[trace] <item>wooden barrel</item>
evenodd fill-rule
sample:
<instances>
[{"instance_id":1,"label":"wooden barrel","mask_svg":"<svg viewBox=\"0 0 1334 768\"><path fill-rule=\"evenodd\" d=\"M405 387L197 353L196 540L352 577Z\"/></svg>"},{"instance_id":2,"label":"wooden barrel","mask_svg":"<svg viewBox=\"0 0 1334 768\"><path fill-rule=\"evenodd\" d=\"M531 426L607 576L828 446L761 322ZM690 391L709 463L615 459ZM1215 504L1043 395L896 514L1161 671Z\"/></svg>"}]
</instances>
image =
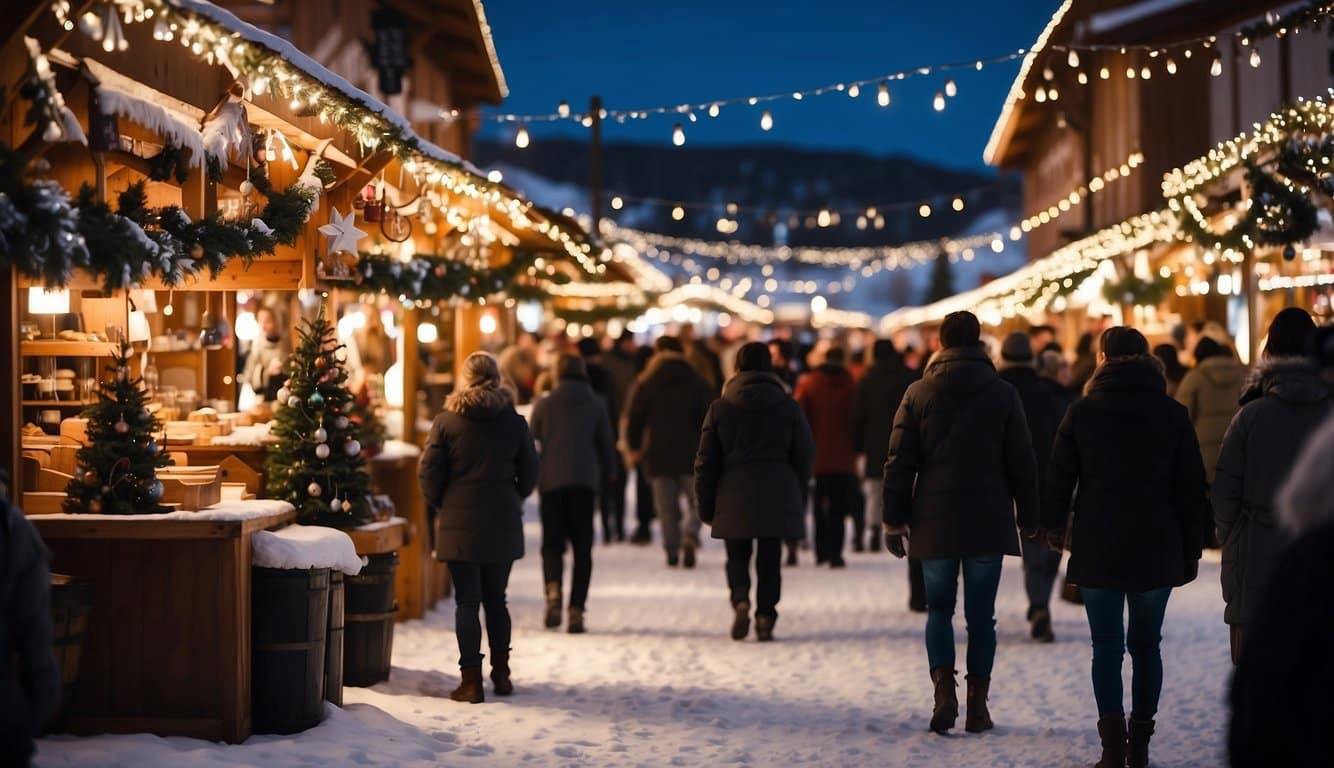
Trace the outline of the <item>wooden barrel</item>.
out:
<instances>
[{"instance_id":1,"label":"wooden barrel","mask_svg":"<svg viewBox=\"0 0 1334 768\"><path fill-rule=\"evenodd\" d=\"M344 588L344 574L337 570L331 570L330 574L328 619L326 641L325 670L325 700L339 707L343 705L344 630L345 613Z\"/></svg>"},{"instance_id":2,"label":"wooden barrel","mask_svg":"<svg viewBox=\"0 0 1334 768\"><path fill-rule=\"evenodd\" d=\"M328 623L330 574L327 568L305 570L252 567L252 637L253 641L252 684L253 727L254 733L287 734L303 731L319 723L323 717L326 640Z\"/></svg>"},{"instance_id":3,"label":"wooden barrel","mask_svg":"<svg viewBox=\"0 0 1334 768\"><path fill-rule=\"evenodd\" d=\"M84 637L90 612L91 598L89 583L76 577L52 573L51 578L50 606L52 619L53 651L61 673L62 691L61 707L51 726L53 731L61 730L70 710L74 698Z\"/></svg>"},{"instance_id":4,"label":"wooden barrel","mask_svg":"<svg viewBox=\"0 0 1334 768\"><path fill-rule=\"evenodd\" d=\"M398 559L397 551L369 556L367 564L357 576L347 576L345 584L345 607L344 685L364 687L388 680L390 672L394 623L397 608L394 595L395 575Z\"/></svg>"}]
</instances>

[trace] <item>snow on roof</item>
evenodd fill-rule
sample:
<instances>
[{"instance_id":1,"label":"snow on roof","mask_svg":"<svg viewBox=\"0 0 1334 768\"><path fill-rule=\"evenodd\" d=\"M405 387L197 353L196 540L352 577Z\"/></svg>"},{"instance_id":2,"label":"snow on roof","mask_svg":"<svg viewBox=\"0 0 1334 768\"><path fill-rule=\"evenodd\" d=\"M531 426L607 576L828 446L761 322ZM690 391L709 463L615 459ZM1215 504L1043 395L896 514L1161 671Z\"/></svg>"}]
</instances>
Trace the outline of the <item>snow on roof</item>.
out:
<instances>
[{"instance_id":1,"label":"snow on roof","mask_svg":"<svg viewBox=\"0 0 1334 768\"><path fill-rule=\"evenodd\" d=\"M1073 0L1064 0L1024 58L1019 71L1011 87L984 151L983 160L988 164L996 164L1002 143L1007 142L1012 131L1011 126L1018 103L1022 98L1024 85L1037 57L1046 47L1052 35L1060 25L1063 19L1073 5Z\"/></svg>"}]
</instances>

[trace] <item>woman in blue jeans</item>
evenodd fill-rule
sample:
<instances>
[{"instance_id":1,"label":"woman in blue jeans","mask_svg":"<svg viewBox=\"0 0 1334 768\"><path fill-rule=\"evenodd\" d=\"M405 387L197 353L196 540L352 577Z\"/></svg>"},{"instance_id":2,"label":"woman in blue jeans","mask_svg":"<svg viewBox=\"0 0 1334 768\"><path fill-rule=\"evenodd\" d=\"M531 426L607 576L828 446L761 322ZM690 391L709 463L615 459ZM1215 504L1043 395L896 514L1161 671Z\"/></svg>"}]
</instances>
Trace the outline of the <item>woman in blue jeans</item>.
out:
<instances>
[{"instance_id":1,"label":"woman in blue jeans","mask_svg":"<svg viewBox=\"0 0 1334 768\"><path fill-rule=\"evenodd\" d=\"M1027 424L1017 391L1001 378L981 345L978 319L969 312L947 315L939 333L944 348L928 364L921 380L910 385L895 416L884 473L884 520L887 549L897 557L905 557L909 535L912 555L922 561L928 615L925 636L930 673L935 692L930 730L943 734L954 726L958 713L953 625L960 572L964 582L964 611L968 635L966 732L977 733L994 727L987 704L996 647L994 607L1003 556L1021 554L1015 515L1023 528L1037 530L1039 514L1037 467Z\"/></svg>"},{"instance_id":2,"label":"woman in blue jeans","mask_svg":"<svg viewBox=\"0 0 1334 768\"><path fill-rule=\"evenodd\" d=\"M1086 387L1084 399L1071 406L1059 429L1049 466L1042 516L1048 540L1058 547L1071 520L1069 580L1080 586L1093 641L1092 676L1103 753L1097 768L1145 768L1162 684L1161 629L1171 590L1196 578L1203 539L1203 507L1207 502L1204 469L1197 440L1186 409L1167 395L1162 364L1151 354L1146 338L1131 327L1112 327L1101 335L1098 367ZM1129 649L1133 666L1130 720L1125 719L1121 670L1125 650Z\"/></svg>"}]
</instances>

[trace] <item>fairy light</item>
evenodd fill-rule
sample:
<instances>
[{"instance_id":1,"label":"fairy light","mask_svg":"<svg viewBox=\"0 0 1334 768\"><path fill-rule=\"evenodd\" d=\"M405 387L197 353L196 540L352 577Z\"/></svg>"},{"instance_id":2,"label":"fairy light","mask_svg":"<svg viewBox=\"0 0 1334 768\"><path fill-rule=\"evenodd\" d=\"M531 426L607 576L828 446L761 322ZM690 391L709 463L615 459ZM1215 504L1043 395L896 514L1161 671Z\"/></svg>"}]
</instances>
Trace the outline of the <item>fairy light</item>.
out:
<instances>
[{"instance_id":1,"label":"fairy light","mask_svg":"<svg viewBox=\"0 0 1334 768\"><path fill-rule=\"evenodd\" d=\"M521 125L518 129L515 136L515 147L522 149L527 148L530 144L530 139L528 130L526 126Z\"/></svg>"},{"instance_id":2,"label":"fairy light","mask_svg":"<svg viewBox=\"0 0 1334 768\"><path fill-rule=\"evenodd\" d=\"M720 105L715 103L710 105L708 109L708 114L711 118L715 118L719 116L720 112Z\"/></svg>"},{"instance_id":3,"label":"fairy light","mask_svg":"<svg viewBox=\"0 0 1334 768\"><path fill-rule=\"evenodd\" d=\"M1249 57L1249 63L1252 68L1258 68L1261 64L1261 57L1258 48L1252 48Z\"/></svg>"},{"instance_id":4,"label":"fairy light","mask_svg":"<svg viewBox=\"0 0 1334 768\"><path fill-rule=\"evenodd\" d=\"M760 121L760 126L763 131L770 131L773 127L773 119L771 113L766 109L762 114Z\"/></svg>"},{"instance_id":5,"label":"fairy light","mask_svg":"<svg viewBox=\"0 0 1334 768\"><path fill-rule=\"evenodd\" d=\"M933 102L933 107L934 111L939 112L943 111L945 108L945 97L943 93L937 92L934 97Z\"/></svg>"},{"instance_id":6,"label":"fairy light","mask_svg":"<svg viewBox=\"0 0 1334 768\"><path fill-rule=\"evenodd\" d=\"M854 83L847 88L847 93L849 97L855 99L860 96L860 86Z\"/></svg>"},{"instance_id":7,"label":"fairy light","mask_svg":"<svg viewBox=\"0 0 1334 768\"><path fill-rule=\"evenodd\" d=\"M557 109L557 113L560 118L568 118L570 114L570 107L567 101L563 100L559 102Z\"/></svg>"},{"instance_id":8,"label":"fairy light","mask_svg":"<svg viewBox=\"0 0 1334 768\"><path fill-rule=\"evenodd\" d=\"M1210 76L1217 77L1222 74L1223 68L1221 57L1217 53L1214 57L1210 67Z\"/></svg>"},{"instance_id":9,"label":"fairy light","mask_svg":"<svg viewBox=\"0 0 1334 768\"><path fill-rule=\"evenodd\" d=\"M1077 51L1072 49L1068 52L1067 61L1068 66L1073 69L1078 68L1080 64L1080 60Z\"/></svg>"},{"instance_id":10,"label":"fairy light","mask_svg":"<svg viewBox=\"0 0 1334 768\"><path fill-rule=\"evenodd\" d=\"M932 212L930 205L924 203L919 206L918 212L920 217L925 218L929 218Z\"/></svg>"},{"instance_id":11,"label":"fairy light","mask_svg":"<svg viewBox=\"0 0 1334 768\"><path fill-rule=\"evenodd\" d=\"M681 123L674 124L672 135L672 143L676 146L683 146L685 143L685 134Z\"/></svg>"},{"instance_id":12,"label":"fairy light","mask_svg":"<svg viewBox=\"0 0 1334 768\"><path fill-rule=\"evenodd\" d=\"M1165 62L1165 68L1166 72L1170 75L1175 75L1177 72L1177 66L1173 58L1168 57Z\"/></svg>"},{"instance_id":13,"label":"fairy light","mask_svg":"<svg viewBox=\"0 0 1334 768\"><path fill-rule=\"evenodd\" d=\"M611 205L612 209L617 210L622 210L624 203L623 199L619 196L614 196L611 200Z\"/></svg>"},{"instance_id":14,"label":"fairy light","mask_svg":"<svg viewBox=\"0 0 1334 768\"><path fill-rule=\"evenodd\" d=\"M963 211L964 207L964 201L962 197L956 197L952 202L952 209L957 212Z\"/></svg>"},{"instance_id":15,"label":"fairy light","mask_svg":"<svg viewBox=\"0 0 1334 768\"><path fill-rule=\"evenodd\" d=\"M877 94L877 102L879 106L884 107L889 106L891 99L889 89L887 83L879 83Z\"/></svg>"},{"instance_id":16,"label":"fairy light","mask_svg":"<svg viewBox=\"0 0 1334 768\"><path fill-rule=\"evenodd\" d=\"M685 212L684 208L678 205L672 209L671 216L674 221L682 221L685 217Z\"/></svg>"},{"instance_id":17,"label":"fairy light","mask_svg":"<svg viewBox=\"0 0 1334 768\"><path fill-rule=\"evenodd\" d=\"M947 97L952 98L957 95L957 84L952 78L946 80L944 86L944 92Z\"/></svg>"}]
</instances>

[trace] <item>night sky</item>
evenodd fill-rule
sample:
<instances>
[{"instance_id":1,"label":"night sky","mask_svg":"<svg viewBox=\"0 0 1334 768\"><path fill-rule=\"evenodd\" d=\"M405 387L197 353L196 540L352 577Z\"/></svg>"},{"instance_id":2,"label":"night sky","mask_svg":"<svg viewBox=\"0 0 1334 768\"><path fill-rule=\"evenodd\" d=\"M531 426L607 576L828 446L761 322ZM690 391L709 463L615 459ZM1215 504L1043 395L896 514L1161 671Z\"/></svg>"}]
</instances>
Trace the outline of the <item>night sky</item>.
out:
<instances>
[{"instance_id":1,"label":"night sky","mask_svg":"<svg viewBox=\"0 0 1334 768\"><path fill-rule=\"evenodd\" d=\"M1031 45L1059 3L1055 0L939 0L932 2L897 0L676 0L672 2L581 0L541 3L530 0L490 0L484 4L511 93L499 111L522 113L552 112L563 98L578 112L593 94L601 95L607 109L628 109L811 88L835 82L868 78L907 68L993 56ZM799 101L785 99L770 105L775 128L766 134L758 127L763 106L727 106L716 120L699 113L699 123L665 115L604 127L605 140L671 143L672 124L683 122L688 145L766 142L814 147L853 148L880 154L903 153L960 169L982 170L982 150L1019 65L1017 61L954 73L959 92L944 112L934 112L930 103L948 75L927 75L890 83L891 106L878 107L874 88L864 89L857 100L838 93ZM585 136L588 131L574 122L529 126L533 143L556 133ZM482 135L512 138L515 127L488 124Z\"/></svg>"}]
</instances>

